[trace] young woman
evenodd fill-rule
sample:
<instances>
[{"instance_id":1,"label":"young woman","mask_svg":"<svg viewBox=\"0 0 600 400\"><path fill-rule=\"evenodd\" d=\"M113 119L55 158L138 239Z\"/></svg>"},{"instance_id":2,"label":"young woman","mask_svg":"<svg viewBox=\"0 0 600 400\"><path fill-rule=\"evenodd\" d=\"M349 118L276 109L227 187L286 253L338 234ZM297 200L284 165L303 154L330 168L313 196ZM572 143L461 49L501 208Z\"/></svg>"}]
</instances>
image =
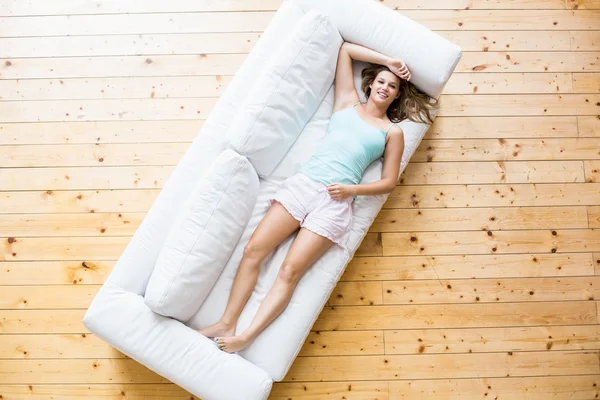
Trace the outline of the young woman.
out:
<instances>
[{"instance_id":1,"label":"young woman","mask_svg":"<svg viewBox=\"0 0 600 400\"><path fill-rule=\"evenodd\" d=\"M411 74L403 61L390 58L365 47L345 42L340 49L336 70L333 113L325 136L312 156L298 173L285 180L281 189L269 200L270 208L253 233L244 249L243 257L236 275L225 312L219 322L199 331L203 335L213 339L221 350L232 353L242 350L287 307L298 282L306 270L334 243L345 249L348 230L352 221L352 201L356 195L377 195L391 192L396 184L404 147L404 135L402 129L394 124L406 118L419 122L432 123L430 110L437 104L436 100L421 92L410 82ZM282 264L275 282L266 296L249 327L238 336L233 336L237 321L256 284L261 263L284 239L301 228ZM376 64L363 70L361 87L367 99L366 103L361 103L353 81L352 59ZM383 155L382 179L369 184L359 184L366 166Z\"/></svg>"}]
</instances>

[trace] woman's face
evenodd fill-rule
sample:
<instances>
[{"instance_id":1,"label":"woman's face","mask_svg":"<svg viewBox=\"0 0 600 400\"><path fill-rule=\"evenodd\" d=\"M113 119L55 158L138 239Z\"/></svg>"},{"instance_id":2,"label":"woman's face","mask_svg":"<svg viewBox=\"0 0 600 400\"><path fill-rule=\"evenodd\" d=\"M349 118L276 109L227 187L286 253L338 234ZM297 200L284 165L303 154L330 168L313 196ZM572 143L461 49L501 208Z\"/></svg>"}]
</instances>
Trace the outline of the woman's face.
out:
<instances>
[{"instance_id":1,"label":"woman's face","mask_svg":"<svg viewBox=\"0 0 600 400\"><path fill-rule=\"evenodd\" d=\"M370 97L374 102L382 105L383 106L389 106L399 95L400 78L396 75L389 71L380 71L374 81L370 85L371 90Z\"/></svg>"}]
</instances>

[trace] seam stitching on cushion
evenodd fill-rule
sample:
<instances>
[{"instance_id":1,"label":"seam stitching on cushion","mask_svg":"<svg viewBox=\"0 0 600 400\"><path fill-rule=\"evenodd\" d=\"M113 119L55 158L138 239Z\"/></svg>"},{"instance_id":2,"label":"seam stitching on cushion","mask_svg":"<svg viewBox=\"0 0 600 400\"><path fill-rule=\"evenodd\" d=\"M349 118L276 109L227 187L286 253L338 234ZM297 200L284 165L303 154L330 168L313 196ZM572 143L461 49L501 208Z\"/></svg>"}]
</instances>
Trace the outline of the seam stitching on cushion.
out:
<instances>
[{"instance_id":1,"label":"seam stitching on cushion","mask_svg":"<svg viewBox=\"0 0 600 400\"><path fill-rule=\"evenodd\" d=\"M273 90L261 108L261 109L256 115L254 119L246 131L246 133L252 129L259 117L259 116L264 110L276 91L279 87L284 78L293 64L307 44L317 31L319 27L324 23L325 17L322 15L321 19L312 32L309 37L298 51L296 55L292 59ZM246 145L249 136L247 133L242 144L242 147Z\"/></svg>"},{"instance_id":2,"label":"seam stitching on cushion","mask_svg":"<svg viewBox=\"0 0 600 400\"><path fill-rule=\"evenodd\" d=\"M177 272L171 281L167 290L162 295L159 303L161 304L159 307L164 312L162 304L169 291L170 291L175 281L180 273L182 269L193 249L202 235L202 233L206 230L206 226L217 208L230 185L233 178L237 173L240 169L243 162L243 160L239 160L238 164L233 172L229 181L223 191L223 192L207 219L207 223L199 234L179 268Z\"/></svg>"}]
</instances>

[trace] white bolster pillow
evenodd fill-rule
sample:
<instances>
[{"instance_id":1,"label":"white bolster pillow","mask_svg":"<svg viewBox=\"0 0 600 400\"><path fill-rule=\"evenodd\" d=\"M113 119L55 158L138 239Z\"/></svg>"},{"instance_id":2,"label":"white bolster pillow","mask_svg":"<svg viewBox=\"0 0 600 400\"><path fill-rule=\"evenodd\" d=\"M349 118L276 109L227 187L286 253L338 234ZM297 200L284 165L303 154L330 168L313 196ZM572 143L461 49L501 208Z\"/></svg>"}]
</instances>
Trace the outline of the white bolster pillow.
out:
<instances>
[{"instance_id":1,"label":"white bolster pillow","mask_svg":"<svg viewBox=\"0 0 600 400\"><path fill-rule=\"evenodd\" d=\"M286 154L319 106L333 83L339 50L344 41L328 17L316 11L310 11L297 22L289 39L281 44L278 54L275 54L258 77L236 116L228 133L230 138L230 147L250 160L261 178L270 175Z\"/></svg>"},{"instance_id":2,"label":"white bolster pillow","mask_svg":"<svg viewBox=\"0 0 600 400\"><path fill-rule=\"evenodd\" d=\"M145 304L156 313L186 322L197 311L217 280L247 225L257 200L259 189L259 181L256 172L246 157L240 155L227 148L220 154L200 180L174 221L163 247L160 252L145 292Z\"/></svg>"}]
</instances>

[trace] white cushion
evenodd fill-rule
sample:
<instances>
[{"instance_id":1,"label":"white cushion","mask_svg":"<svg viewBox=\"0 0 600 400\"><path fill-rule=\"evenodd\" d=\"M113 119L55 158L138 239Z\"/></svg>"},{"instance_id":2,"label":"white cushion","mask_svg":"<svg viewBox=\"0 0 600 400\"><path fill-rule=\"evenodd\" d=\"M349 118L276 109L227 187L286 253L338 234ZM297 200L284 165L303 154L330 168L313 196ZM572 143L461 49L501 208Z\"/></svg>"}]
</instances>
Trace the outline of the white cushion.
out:
<instances>
[{"instance_id":1,"label":"white cushion","mask_svg":"<svg viewBox=\"0 0 600 400\"><path fill-rule=\"evenodd\" d=\"M297 23L289 40L282 45L279 52L263 70L235 118L229 132L231 148L248 157L261 177L269 175L285 155L321 103L333 82L338 54L343 41L337 30L327 16L315 11L310 11Z\"/></svg>"},{"instance_id":2,"label":"white cushion","mask_svg":"<svg viewBox=\"0 0 600 400\"><path fill-rule=\"evenodd\" d=\"M247 158L229 149L223 151L210 167L207 173L199 182L175 220L157 260L155 268L150 278L145 295L145 304L156 313L184 321L189 319L198 309L212 288L246 227L255 204L259 188L258 176Z\"/></svg>"}]
</instances>

